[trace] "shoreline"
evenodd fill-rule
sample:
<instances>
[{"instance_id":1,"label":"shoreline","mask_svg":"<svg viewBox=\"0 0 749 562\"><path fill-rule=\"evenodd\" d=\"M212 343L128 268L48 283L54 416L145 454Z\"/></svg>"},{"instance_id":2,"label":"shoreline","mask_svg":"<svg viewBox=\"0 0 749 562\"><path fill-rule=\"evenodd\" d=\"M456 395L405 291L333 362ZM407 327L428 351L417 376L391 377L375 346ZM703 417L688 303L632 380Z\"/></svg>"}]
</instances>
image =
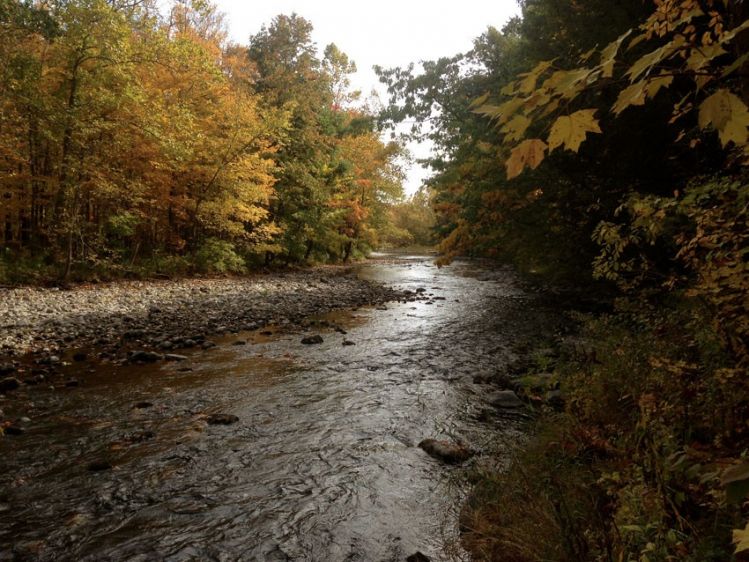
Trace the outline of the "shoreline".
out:
<instances>
[{"instance_id":1,"label":"shoreline","mask_svg":"<svg viewBox=\"0 0 749 562\"><path fill-rule=\"evenodd\" d=\"M118 281L101 285L79 285L67 290L53 288L21 287L0 291L0 369L11 373L21 360L30 360L38 364L55 365L76 351L94 349L99 360L121 360L126 349L154 350L163 353L205 344L208 337L258 329L271 324L286 327L299 325L305 318L338 309L380 305L390 301L417 298L387 286L358 278L352 266L324 266L304 270L243 277L203 278L145 281Z\"/></svg>"}]
</instances>

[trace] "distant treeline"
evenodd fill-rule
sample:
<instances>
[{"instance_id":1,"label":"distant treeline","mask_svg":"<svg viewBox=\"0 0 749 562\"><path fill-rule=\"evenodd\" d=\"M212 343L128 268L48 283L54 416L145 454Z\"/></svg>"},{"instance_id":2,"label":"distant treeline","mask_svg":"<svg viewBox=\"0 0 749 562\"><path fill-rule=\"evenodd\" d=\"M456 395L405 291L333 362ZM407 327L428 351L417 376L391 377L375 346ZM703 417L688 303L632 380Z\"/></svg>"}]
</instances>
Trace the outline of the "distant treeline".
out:
<instances>
[{"instance_id":1,"label":"distant treeline","mask_svg":"<svg viewBox=\"0 0 749 562\"><path fill-rule=\"evenodd\" d=\"M97 271L124 274L140 269L158 272L243 270L251 264L346 260L403 232L391 229L391 206L402 200L401 148L382 142L369 109L349 87L348 76L356 67L334 44L326 47L321 58L311 39L312 24L297 15L279 16L242 46L228 41L223 15L206 0L178 0L163 14L156 0L0 0L0 276L32 280L35 274L85 276Z\"/></svg>"}]
</instances>

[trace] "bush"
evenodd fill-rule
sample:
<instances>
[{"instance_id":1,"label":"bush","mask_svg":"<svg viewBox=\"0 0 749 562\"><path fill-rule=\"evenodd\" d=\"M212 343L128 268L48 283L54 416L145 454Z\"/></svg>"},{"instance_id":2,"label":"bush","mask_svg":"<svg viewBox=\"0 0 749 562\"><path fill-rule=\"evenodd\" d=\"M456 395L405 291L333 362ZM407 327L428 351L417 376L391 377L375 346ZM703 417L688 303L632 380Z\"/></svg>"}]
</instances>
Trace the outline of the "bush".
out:
<instances>
[{"instance_id":1,"label":"bush","mask_svg":"<svg viewBox=\"0 0 749 562\"><path fill-rule=\"evenodd\" d=\"M206 273L246 273L247 268L245 259L237 253L233 244L227 241L214 238L208 238L195 253L194 258L195 267L199 272Z\"/></svg>"}]
</instances>

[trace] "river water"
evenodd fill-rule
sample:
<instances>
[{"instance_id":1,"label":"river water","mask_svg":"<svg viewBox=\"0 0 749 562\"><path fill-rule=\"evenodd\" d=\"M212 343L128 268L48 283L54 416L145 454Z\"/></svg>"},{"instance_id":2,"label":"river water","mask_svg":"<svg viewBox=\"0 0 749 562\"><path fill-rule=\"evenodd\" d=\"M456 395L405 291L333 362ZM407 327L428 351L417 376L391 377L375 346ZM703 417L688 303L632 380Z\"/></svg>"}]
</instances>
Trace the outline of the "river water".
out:
<instances>
[{"instance_id":1,"label":"river water","mask_svg":"<svg viewBox=\"0 0 749 562\"><path fill-rule=\"evenodd\" d=\"M431 458L416 446L425 437L460 439L480 453L470 463L484 462L522 437L521 426L508 418L486 416L488 386L474 383L474 376L495 373L512 359L513 344L548 326L547 317L507 272L464 261L439 269L425 256L382 257L359 267L359 275L404 289L423 290L430 300L333 313L306 332L243 333L224 337L215 349L191 352L187 362L140 366L102 366L86 376L79 389L35 390L29 402L7 400L1 404L7 417L30 416L23 436L0 438L0 560L170 560L228 560L401 561L418 550L435 560L467 559L458 542L458 509L466 492L464 467L449 467ZM228 426L206 425L204 416L213 413L234 414L240 421ZM325 341L318 345L301 345L302 336L319 333ZM114 467L93 473L87 466L100 459Z\"/></svg>"}]
</instances>

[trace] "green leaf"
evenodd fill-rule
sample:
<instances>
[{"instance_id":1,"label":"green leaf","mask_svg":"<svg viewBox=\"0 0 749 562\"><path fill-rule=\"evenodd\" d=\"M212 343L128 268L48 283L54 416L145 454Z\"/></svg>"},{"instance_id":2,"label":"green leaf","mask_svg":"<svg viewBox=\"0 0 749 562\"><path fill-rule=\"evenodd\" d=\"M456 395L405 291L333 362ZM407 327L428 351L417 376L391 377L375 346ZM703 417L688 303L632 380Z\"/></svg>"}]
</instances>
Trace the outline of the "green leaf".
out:
<instances>
[{"instance_id":1,"label":"green leaf","mask_svg":"<svg viewBox=\"0 0 749 562\"><path fill-rule=\"evenodd\" d=\"M745 462L731 467L724 471L721 477L721 483L726 489L726 497L728 502L734 504L742 502L746 498L749 493L749 462Z\"/></svg>"}]
</instances>

